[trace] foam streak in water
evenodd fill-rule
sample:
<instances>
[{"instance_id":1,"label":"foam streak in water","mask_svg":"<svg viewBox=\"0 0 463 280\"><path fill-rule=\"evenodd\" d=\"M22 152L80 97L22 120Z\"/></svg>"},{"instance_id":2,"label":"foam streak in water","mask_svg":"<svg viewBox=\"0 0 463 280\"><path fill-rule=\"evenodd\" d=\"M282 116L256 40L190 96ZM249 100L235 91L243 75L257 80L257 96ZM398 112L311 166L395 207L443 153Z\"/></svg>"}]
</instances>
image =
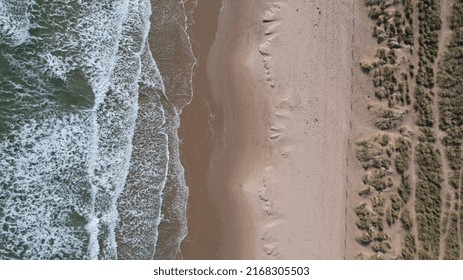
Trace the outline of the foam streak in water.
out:
<instances>
[{"instance_id":1,"label":"foam streak in water","mask_svg":"<svg viewBox=\"0 0 463 280\"><path fill-rule=\"evenodd\" d=\"M63 0L47 1L41 0L20 2L0 0L0 68L0 84L6 85L0 97L0 152L4 157L0 159L0 258L5 259L74 259L90 258L113 259L117 257L116 229L119 219L117 208L118 199L124 188L129 171L133 137L137 118L139 92L146 88L163 91L163 83L146 43L149 27L150 5L149 0L109 0L93 1ZM168 162L167 136L160 131L158 139L154 139L153 168L156 172L156 186L163 186ZM160 102L153 105L152 123L159 128L165 121Z\"/></svg>"}]
</instances>

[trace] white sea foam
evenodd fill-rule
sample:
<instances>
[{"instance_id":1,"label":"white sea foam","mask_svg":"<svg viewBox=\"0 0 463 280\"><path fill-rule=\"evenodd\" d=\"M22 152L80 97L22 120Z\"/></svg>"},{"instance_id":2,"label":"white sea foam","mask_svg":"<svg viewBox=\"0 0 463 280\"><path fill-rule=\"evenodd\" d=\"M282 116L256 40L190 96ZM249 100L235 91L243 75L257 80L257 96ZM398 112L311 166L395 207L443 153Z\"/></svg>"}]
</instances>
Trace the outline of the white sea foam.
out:
<instances>
[{"instance_id":1,"label":"white sea foam","mask_svg":"<svg viewBox=\"0 0 463 280\"><path fill-rule=\"evenodd\" d=\"M55 258L86 258L86 233L84 229L85 221L89 214L88 199L88 184L84 181L86 174L81 172L81 166L85 164L88 154L86 143L88 131L82 124L86 122L86 115L70 115L62 118L51 116L47 119L38 121L30 120L24 123L21 129L9 135L8 141L1 141L0 148L2 156L0 160L2 195L1 193L2 211L0 226L2 230L0 252L1 258L25 258L32 259Z\"/></svg>"},{"instance_id":2,"label":"white sea foam","mask_svg":"<svg viewBox=\"0 0 463 280\"><path fill-rule=\"evenodd\" d=\"M126 183L124 191L120 197L118 207L120 211L121 221L117 227L118 245L125 249L118 254L120 258L148 259L153 258L156 249L155 246L158 239L158 226L161 220L162 192L165 187L169 160L168 141L168 136L163 130L167 119L158 94L164 94L164 85L156 64L152 56L146 39L149 29L149 17L151 13L150 1L141 1L139 9L147 12L139 17L143 24L136 24L144 27L143 38L145 38L143 47L140 51L141 73L138 81L141 85L140 92L143 99L138 115L130 168L130 175Z\"/></svg>"},{"instance_id":3,"label":"white sea foam","mask_svg":"<svg viewBox=\"0 0 463 280\"><path fill-rule=\"evenodd\" d=\"M6 43L13 46L17 46L23 44L29 37L29 30L31 26L29 19L29 15L27 11L29 6L31 5L33 1L24 1L4 0L0 2L0 43Z\"/></svg>"},{"instance_id":4,"label":"white sea foam","mask_svg":"<svg viewBox=\"0 0 463 280\"><path fill-rule=\"evenodd\" d=\"M20 122L10 127L11 131L0 144L0 153L7 156L0 159L1 172L0 217L0 258L21 258L38 259L61 258L117 258L117 249L115 228L118 222L117 201L123 190L129 170L133 138L138 109L139 81L156 90L165 90L159 72L146 46L146 40L149 28L150 0L63 1L44 2L37 0L19 18L23 23L12 26L13 17L0 1L0 31L3 39L13 47L27 42L20 54L5 54L5 58L22 83L14 101L25 113L16 116ZM82 71L93 92L94 100L92 108L73 107L71 111L62 109L55 86L77 70ZM162 190L165 183L168 158L167 137L160 131L160 139L154 146L153 155L159 159L151 167L161 181L154 187ZM148 117L156 120L154 124L161 126L165 123L163 110L159 102L152 104L157 113ZM160 214L153 220L150 214L140 214L139 225L148 224L158 227ZM134 207L130 211L135 214L136 203L132 201ZM28 36L33 27L34 37ZM154 202L155 207L160 208L160 203ZM37 111L26 111L30 107ZM24 119L26 113L31 116ZM156 198L160 201L160 192Z\"/></svg>"}]
</instances>

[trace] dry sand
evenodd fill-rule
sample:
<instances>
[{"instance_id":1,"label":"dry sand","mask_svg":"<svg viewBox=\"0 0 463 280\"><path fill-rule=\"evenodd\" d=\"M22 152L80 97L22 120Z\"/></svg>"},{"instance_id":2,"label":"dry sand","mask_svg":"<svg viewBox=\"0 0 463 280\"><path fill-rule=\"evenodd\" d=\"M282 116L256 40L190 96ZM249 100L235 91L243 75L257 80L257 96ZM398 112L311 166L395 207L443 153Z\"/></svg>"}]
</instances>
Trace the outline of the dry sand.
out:
<instances>
[{"instance_id":1,"label":"dry sand","mask_svg":"<svg viewBox=\"0 0 463 280\"><path fill-rule=\"evenodd\" d=\"M185 259L203 258L212 259L343 259L345 250L347 162L352 74L353 0L313 1L296 0L274 1L223 0L217 33L206 59L203 53L199 60L206 69L208 79L195 79L194 84L206 83L211 95L195 92L195 99L208 103L209 117L196 125L212 124L209 141L200 152L195 154L202 140L192 141L182 147L184 155L182 161L185 165L191 196L189 204L189 234L182 248ZM183 122L197 114L187 107L182 114L183 130L189 126ZM195 168L202 170L201 176L194 178ZM184 130L184 144L190 136L188 131ZM204 153L205 158L196 163Z\"/></svg>"},{"instance_id":2,"label":"dry sand","mask_svg":"<svg viewBox=\"0 0 463 280\"><path fill-rule=\"evenodd\" d=\"M371 35L371 30L373 22L368 18L368 12L364 4L364 0L355 0L353 9L354 19L353 23L354 27L352 56L353 60L352 75L353 73L352 86L352 93L350 102L351 106L350 123L351 123L349 137L347 161L348 163L348 185L346 191L347 200L346 203L346 227L347 231L346 238L346 250L345 255L346 259L356 259L358 254L368 254L369 250L361 245L354 239L359 236L359 231L356 224L358 218L352 210L360 204L361 199L358 194L362 187L362 178L364 175L364 170L355 155L356 149L355 142L372 136L378 133L378 129L374 125L374 117L368 109L369 104L374 98L374 88L370 78L361 71L358 63L365 60L375 54L378 46L376 42Z\"/></svg>"},{"instance_id":3,"label":"dry sand","mask_svg":"<svg viewBox=\"0 0 463 280\"><path fill-rule=\"evenodd\" d=\"M264 24L264 33L276 31L264 37L263 42L259 47L260 59L268 71L264 74L272 101L268 133L271 140L271 151L264 167L263 185L259 188L261 204L265 214L260 216L264 222L261 235L264 254L260 251L258 257L266 256L279 258L342 259L344 251L345 221L346 153L349 126L349 106L351 83L352 1L290 1L270 4L264 19L275 20Z\"/></svg>"}]
</instances>

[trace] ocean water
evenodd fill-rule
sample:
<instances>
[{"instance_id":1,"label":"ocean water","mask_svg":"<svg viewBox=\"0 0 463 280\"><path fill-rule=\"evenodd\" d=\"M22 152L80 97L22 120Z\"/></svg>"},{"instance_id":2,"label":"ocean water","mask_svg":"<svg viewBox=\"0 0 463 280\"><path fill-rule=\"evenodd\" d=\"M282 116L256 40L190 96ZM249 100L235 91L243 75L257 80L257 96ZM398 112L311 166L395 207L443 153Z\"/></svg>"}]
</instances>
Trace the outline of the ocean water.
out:
<instances>
[{"instance_id":1,"label":"ocean water","mask_svg":"<svg viewBox=\"0 0 463 280\"><path fill-rule=\"evenodd\" d=\"M180 243L186 234L185 208L188 194L178 153L179 140L176 133L179 123L178 115L191 98L191 68L194 62L185 29L185 14L181 0L114 0L0 0L0 259L132 259L177 258ZM178 59L178 51L185 54L183 61Z\"/></svg>"}]
</instances>

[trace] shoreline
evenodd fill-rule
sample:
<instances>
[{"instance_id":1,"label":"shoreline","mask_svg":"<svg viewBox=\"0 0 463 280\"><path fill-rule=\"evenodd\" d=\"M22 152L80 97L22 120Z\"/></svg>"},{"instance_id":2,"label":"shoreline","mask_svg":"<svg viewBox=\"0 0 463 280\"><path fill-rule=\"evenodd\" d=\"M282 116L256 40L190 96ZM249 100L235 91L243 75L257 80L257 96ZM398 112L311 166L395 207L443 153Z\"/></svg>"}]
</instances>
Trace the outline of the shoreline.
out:
<instances>
[{"instance_id":1,"label":"shoreline","mask_svg":"<svg viewBox=\"0 0 463 280\"><path fill-rule=\"evenodd\" d=\"M188 207L189 233L182 244L182 253L185 259L340 259L344 258L346 209L347 146L349 130L349 96L344 90L351 87L351 70L352 2L315 4L302 1L282 1L277 3L266 1L237 1L223 0L216 34L209 32L203 40L215 39L206 57L199 55L193 81L194 91L192 103L184 109L179 134L183 142L181 149L182 159L190 192ZM206 94L197 92L197 87L209 89ZM196 41L193 24L189 37ZM201 139L199 131L207 132Z\"/></svg>"},{"instance_id":2,"label":"shoreline","mask_svg":"<svg viewBox=\"0 0 463 280\"><path fill-rule=\"evenodd\" d=\"M179 133L182 139L182 162L185 167L187 183L190 189L188 212L189 233L183 242L181 250L184 259L229 259L252 258L252 253L243 253L243 249L253 245L244 242L243 233L253 229L252 219L246 219L244 229L238 227L243 224L242 217L249 215L250 210L241 209L247 203L239 188L240 183L234 181L231 177L244 178L234 157L239 154L244 155L243 149L246 145L244 135L253 130L241 125L247 117L252 117L252 112L247 112L240 107L247 97L232 99L236 94L236 86L230 86L234 81L228 76L239 74L237 70L226 67L222 69L221 65L232 65L236 54L232 53L232 47L227 45L232 38L222 38L224 33L233 32L222 22L230 20L228 12L231 4L233 9L239 9L241 5L236 1L229 3L224 2L217 33L209 30L205 36L204 24L210 25L211 17L218 16L221 7L215 7L216 14L203 14L210 12L211 7L196 7L195 14L201 18L202 22L195 20L195 24L190 28L190 36L194 42L195 56L199 51L198 65L195 72L193 101L181 113L182 123ZM241 118L233 117L234 110L240 113ZM220 69L211 70L216 64ZM266 138L262 135L255 140ZM235 26L235 32L239 32L239 28ZM248 51L241 54L246 56ZM247 1L241 1L244 5Z\"/></svg>"},{"instance_id":3,"label":"shoreline","mask_svg":"<svg viewBox=\"0 0 463 280\"><path fill-rule=\"evenodd\" d=\"M206 185L209 162L211 155L211 150L213 133L211 116L216 110L211 98L210 87L206 72L206 61L210 47L213 43L218 23L217 23L220 5L206 7L193 1L186 1L186 11L193 11L194 16L188 15L190 23L187 30L197 62L194 67L192 84L193 90L193 96L191 102L185 107L180 115L180 125L178 133L181 140L180 151L181 161L185 171L185 177L189 191L189 196L187 210L188 234L182 242L180 251L184 259L210 259L214 257L219 247L220 233L215 231L215 226L218 222L215 212L216 212L205 189ZM216 122L220 121L215 112L214 117Z\"/></svg>"},{"instance_id":4,"label":"shoreline","mask_svg":"<svg viewBox=\"0 0 463 280\"><path fill-rule=\"evenodd\" d=\"M166 136L167 160L166 172L162 182L156 182L150 186L161 185L162 189L158 190L162 201L161 209L162 219L158 226L158 233L156 247L154 259L177 259L179 255L179 248L187 230L186 206L188 197L188 190L184 178L184 170L181 164L179 147L181 144L178 135L178 128L180 124L179 113L185 105L191 101L191 80L193 68L196 61L191 51L191 46L186 32L187 26L185 10L182 1L159 0L151 0L152 4L151 25L148 41L152 54L163 81L165 92L157 97L162 105L162 112L165 122L160 124L163 128L159 131L151 131ZM151 152L156 149L146 149ZM153 110L149 106L146 110ZM168 17L170 20L161 20ZM149 100L150 96L143 97ZM144 102L141 98L140 105ZM151 168L147 164L145 168Z\"/></svg>"},{"instance_id":5,"label":"shoreline","mask_svg":"<svg viewBox=\"0 0 463 280\"><path fill-rule=\"evenodd\" d=\"M217 36L208 59L208 76L211 83L212 93L224 117L223 132L215 141L211 166L211 172L208 177L208 188L217 206L221 220L220 226L223 232L223 237L218 259L258 259L256 246L259 242L259 230L261 226L256 205L255 195L261 178L265 156L268 152L267 123L268 108L269 104L263 84L257 83L259 76L254 67L258 62L253 55L257 50L260 28L259 23L261 19L255 15L264 7L262 2L257 3L244 0L223 0Z\"/></svg>"}]
</instances>

